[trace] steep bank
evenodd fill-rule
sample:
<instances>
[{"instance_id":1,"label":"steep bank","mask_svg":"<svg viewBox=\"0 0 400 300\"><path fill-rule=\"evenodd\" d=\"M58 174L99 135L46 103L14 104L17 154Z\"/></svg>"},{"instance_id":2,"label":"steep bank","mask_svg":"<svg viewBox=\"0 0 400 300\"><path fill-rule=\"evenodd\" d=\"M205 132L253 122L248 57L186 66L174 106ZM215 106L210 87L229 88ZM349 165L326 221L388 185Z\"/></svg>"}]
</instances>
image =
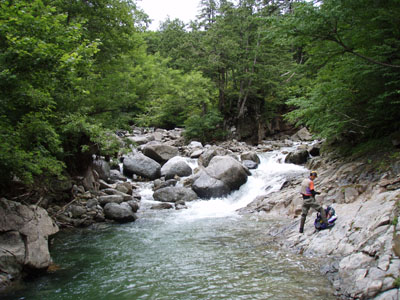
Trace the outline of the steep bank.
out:
<instances>
[{"instance_id":1,"label":"steep bank","mask_svg":"<svg viewBox=\"0 0 400 300\"><path fill-rule=\"evenodd\" d=\"M255 200L240 212L255 214L265 218L278 217L285 217L292 220L289 225L282 228L273 228L269 233L272 240L278 243L283 247L304 255L326 257L328 263L321 269L330 279L337 291L338 297L356 299L397 299L398 295L398 284L400 276L400 240L398 219L400 198L399 160L382 172L372 166L371 162L357 161L346 162L342 160L322 156L312 158L307 164L307 168L319 171L319 176L316 181L316 189L322 193L317 198L324 206L331 205L336 211L338 218L335 226L331 230L316 231L314 227L315 211L310 211L306 222L304 235L298 233L302 201L298 191L302 178L293 178L286 183L279 192Z\"/></svg>"},{"instance_id":2,"label":"steep bank","mask_svg":"<svg viewBox=\"0 0 400 300\"><path fill-rule=\"evenodd\" d=\"M35 272L42 272L46 270L52 262L48 246L48 238L60 230L55 223L49 216L46 210L36 205L26 205L3 198L0 198L0 289L23 276Z\"/></svg>"}]
</instances>

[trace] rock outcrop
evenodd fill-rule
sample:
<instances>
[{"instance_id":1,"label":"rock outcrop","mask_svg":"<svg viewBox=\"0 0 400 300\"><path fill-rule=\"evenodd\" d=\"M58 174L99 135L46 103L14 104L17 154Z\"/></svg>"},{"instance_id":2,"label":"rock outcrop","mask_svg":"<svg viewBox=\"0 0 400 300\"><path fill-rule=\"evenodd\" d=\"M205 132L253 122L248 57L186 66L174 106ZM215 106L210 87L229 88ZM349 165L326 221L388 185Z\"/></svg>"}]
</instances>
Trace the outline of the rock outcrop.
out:
<instances>
[{"instance_id":1,"label":"rock outcrop","mask_svg":"<svg viewBox=\"0 0 400 300\"><path fill-rule=\"evenodd\" d=\"M256 199L245 208L241 209L241 213L257 213L260 217L273 218L278 217L287 219L287 226L271 228L270 235L271 239L283 247L304 255L325 257L328 264L321 270L331 280L337 291L338 297L345 299L384 299L383 295L397 294L397 283L400 277L400 225L398 225L400 194L400 186L396 186L398 176L391 180L380 179L377 172L367 164L355 161L347 162L320 157L315 157L308 162L308 167L319 171L319 176L315 182L316 189L322 192L317 198L324 206L331 205L335 210L338 218L334 227L328 230L318 231L314 228L315 211L310 211L306 222L304 235L298 233L302 201L298 191L302 177L292 178L285 183L279 192L270 194Z\"/></svg>"},{"instance_id":2,"label":"rock outcrop","mask_svg":"<svg viewBox=\"0 0 400 300\"><path fill-rule=\"evenodd\" d=\"M44 209L35 205L25 205L2 198L0 200L0 287L8 284L10 281L18 279L23 275L23 272L31 272L37 270L43 270L49 267L52 262L48 246L48 237L59 231L58 227L48 215Z\"/></svg>"}]
</instances>

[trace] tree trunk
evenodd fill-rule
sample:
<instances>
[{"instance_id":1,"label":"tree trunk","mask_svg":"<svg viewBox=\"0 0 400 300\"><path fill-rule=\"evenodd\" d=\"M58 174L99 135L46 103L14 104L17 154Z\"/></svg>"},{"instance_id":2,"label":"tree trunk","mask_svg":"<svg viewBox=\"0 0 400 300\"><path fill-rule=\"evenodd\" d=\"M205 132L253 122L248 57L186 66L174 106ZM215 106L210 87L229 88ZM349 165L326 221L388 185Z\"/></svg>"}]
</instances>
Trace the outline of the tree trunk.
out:
<instances>
[{"instance_id":1,"label":"tree trunk","mask_svg":"<svg viewBox=\"0 0 400 300\"><path fill-rule=\"evenodd\" d=\"M241 88L239 101L238 104L238 112L237 119L239 119L243 118L244 114L244 112L250 89L252 85L252 79L251 76L248 80L247 88L246 89L244 97L243 95L243 100L240 101L240 100L242 93L242 88ZM257 44L256 44L254 57L250 73L247 67L245 73L249 73L249 77L250 76L255 73L255 66L257 63L257 53L260 43L260 33L258 33L258 35ZM247 48L246 51L247 53Z\"/></svg>"},{"instance_id":2,"label":"tree trunk","mask_svg":"<svg viewBox=\"0 0 400 300\"><path fill-rule=\"evenodd\" d=\"M224 112L226 104L225 103L225 90L226 76L226 72L224 68L220 69L219 70L219 78L218 82L219 88L219 99L218 108L220 112Z\"/></svg>"}]
</instances>

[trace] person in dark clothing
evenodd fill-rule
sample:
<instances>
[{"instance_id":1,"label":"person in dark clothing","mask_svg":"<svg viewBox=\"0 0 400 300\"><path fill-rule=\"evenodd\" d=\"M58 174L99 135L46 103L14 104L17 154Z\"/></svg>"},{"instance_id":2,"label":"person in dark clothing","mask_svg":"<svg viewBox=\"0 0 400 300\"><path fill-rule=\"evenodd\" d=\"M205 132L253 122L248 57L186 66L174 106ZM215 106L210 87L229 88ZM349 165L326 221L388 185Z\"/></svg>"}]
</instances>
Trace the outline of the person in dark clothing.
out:
<instances>
[{"instance_id":1,"label":"person in dark clothing","mask_svg":"<svg viewBox=\"0 0 400 300\"><path fill-rule=\"evenodd\" d=\"M302 211L299 232L303 234L304 226L309 209L312 208L319 212L323 223L328 224L325 213L325 211L320 204L316 202L315 196L319 193L314 190L314 180L317 176L317 172L313 171L310 174L309 178L304 179L301 184L300 194L301 192L303 199Z\"/></svg>"}]
</instances>

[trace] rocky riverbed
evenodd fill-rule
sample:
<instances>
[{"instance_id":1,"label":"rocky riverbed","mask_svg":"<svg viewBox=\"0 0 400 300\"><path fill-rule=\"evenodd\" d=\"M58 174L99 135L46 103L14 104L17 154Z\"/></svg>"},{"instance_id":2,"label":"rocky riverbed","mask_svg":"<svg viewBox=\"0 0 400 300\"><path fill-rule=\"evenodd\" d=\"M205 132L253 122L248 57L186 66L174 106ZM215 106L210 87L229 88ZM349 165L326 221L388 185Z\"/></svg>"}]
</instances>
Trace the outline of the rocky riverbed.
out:
<instances>
[{"instance_id":1,"label":"rocky riverbed","mask_svg":"<svg viewBox=\"0 0 400 300\"><path fill-rule=\"evenodd\" d=\"M119 160L110 162L96 157L84 176L56 183L49 194L35 203L19 203L2 198L0 204L0 284L8 285L25 275L44 271L53 265L47 245L49 237L63 227L85 227L98 222L134 222L137 218L136 213L140 206L139 182L152 182L155 200L160 203L151 209L184 209L186 203L200 198L205 199L225 195L239 188L250 175L249 169L257 168L259 161L257 154L295 145L296 150L286 155L286 162L301 164L320 173L315 183L321 194L317 198L324 206L332 205L339 217L333 229L317 232L314 228L314 212L310 210L303 235L298 233L301 199L297 190L302 178L297 175L287 178L278 191L255 199L246 207L241 209L239 213L255 215L259 218L286 218L289 225L269 229L268 236L275 243L286 249L309 256L325 257L327 262L320 271L329 278L336 289L338 298L349 299L398 299L398 287L400 280L400 226L398 222L400 195L400 161L380 172L370 162L356 161L346 162L328 155L320 155L320 143L311 143L309 133L304 129L291 136L282 136L255 146L233 140L215 145L203 145L197 142L185 143L180 129L168 131L135 128L132 132L118 132L122 142L130 141L135 145L130 153L120 156ZM188 163L188 157L198 162L195 168Z\"/></svg>"},{"instance_id":2,"label":"rocky riverbed","mask_svg":"<svg viewBox=\"0 0 400 300\"><path fill-rule=\"evenodd\" d=\"M328 230L316 231L314 226L315 212L309 212L306 223L304 235L298 233L301 210L301 199L298 194L298 189L301 179L297 178L288 181L282 188L280 192L256 199L241 211L245 213L255 214L267 218L284 216L293 220L290 225L283 228L271 228L269 233L272 240L286 248L304 255L325 257L328 263L320 270L329 277L337 291L338 297L345 299L398 299L398 282L400 277L399 242L399 234L400 226L398 222L400 195L399 183L400 179L398 175L386 173L380 174L371 168L367 163L355 162L349 162L345 163L339 160L332 160L322 157L314 157L306 165L311 169L319 171L319 176L316 181L316 189L322 192L317 198L325 207L329 205L334 207L338 218L334 227Z\"/></svg>"}]
</instances>

